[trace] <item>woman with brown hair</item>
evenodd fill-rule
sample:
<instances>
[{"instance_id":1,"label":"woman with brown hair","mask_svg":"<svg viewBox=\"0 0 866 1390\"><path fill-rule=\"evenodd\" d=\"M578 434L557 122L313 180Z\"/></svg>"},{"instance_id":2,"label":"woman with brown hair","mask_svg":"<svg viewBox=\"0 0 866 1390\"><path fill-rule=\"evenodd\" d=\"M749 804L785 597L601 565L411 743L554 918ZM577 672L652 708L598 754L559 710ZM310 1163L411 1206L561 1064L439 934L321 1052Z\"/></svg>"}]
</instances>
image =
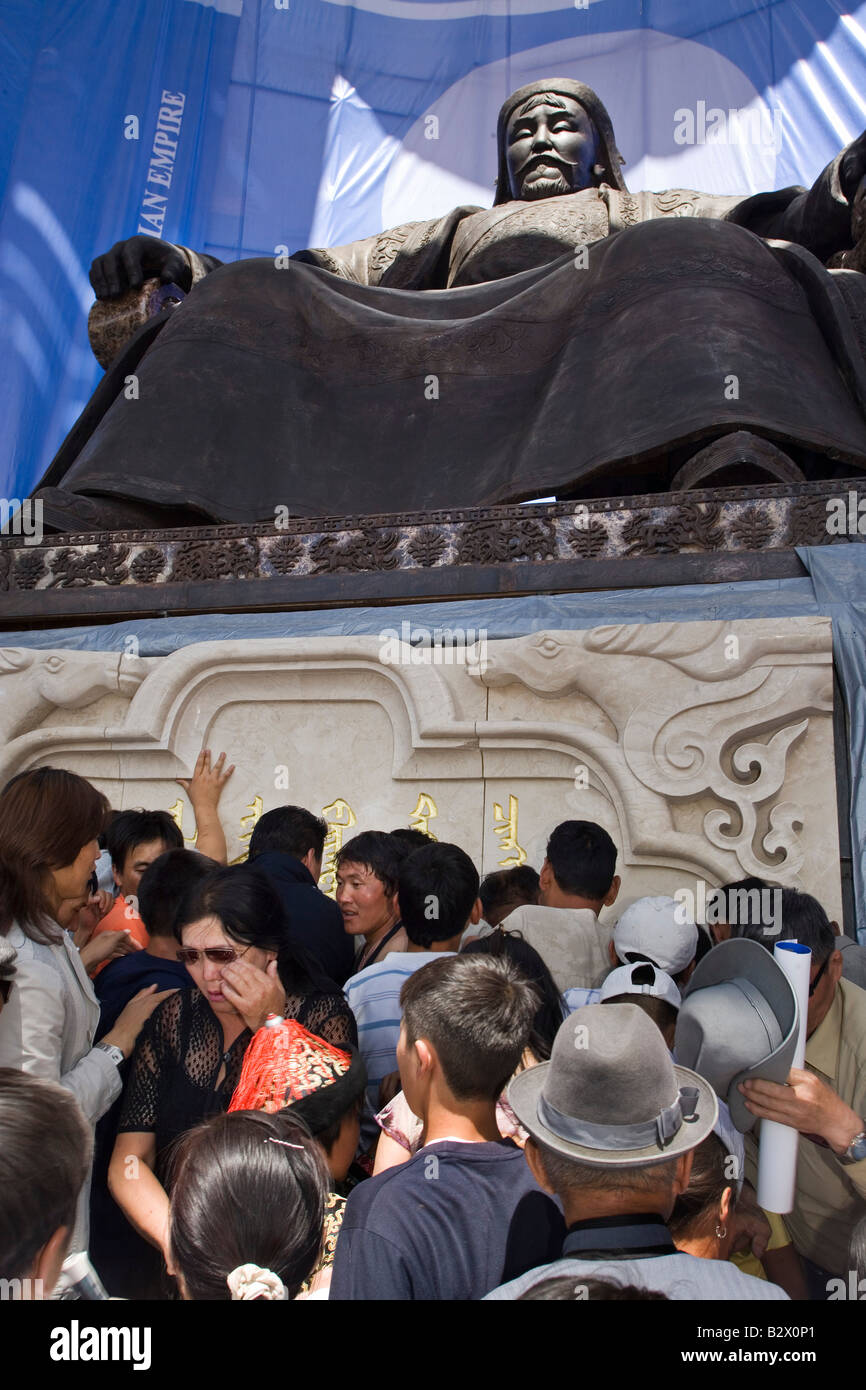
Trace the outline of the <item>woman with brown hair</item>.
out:
<instances>
[{"instance_id":1,"label":"woman with brown hair","mask_svg":"<svg viewBox=\"0 0 866 1390\"><path fill-rule=\"evenodd\" d=\"M0 793L0 933L17 952L14 986L0 1015L0 1064L54 1081L72 1093L92 1127L121 1092L120 1065L130 1056L142 1024L165 995L145 989L124 1009L110 1033L95 1047L93 1041L99 1019L99 1005L78 950L60 922L68 916L68 904L86 899L88 882L99 853L97 839L109 810L106 798L84 779L65 770L43 767L17 775ZM87 1248L87 1184L70 1248Z\"/></svg>"}]
</instances>

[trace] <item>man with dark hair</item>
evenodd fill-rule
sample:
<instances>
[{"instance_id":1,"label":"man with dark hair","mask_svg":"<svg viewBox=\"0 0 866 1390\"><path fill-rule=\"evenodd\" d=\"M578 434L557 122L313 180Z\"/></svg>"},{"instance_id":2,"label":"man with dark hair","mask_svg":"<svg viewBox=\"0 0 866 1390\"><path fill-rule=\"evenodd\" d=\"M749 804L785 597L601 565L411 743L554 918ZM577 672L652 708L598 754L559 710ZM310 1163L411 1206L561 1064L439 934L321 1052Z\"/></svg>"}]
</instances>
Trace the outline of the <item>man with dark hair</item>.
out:
<instances>
[{"instance_id":1,"label":"man with dark hair","mask_svg":"<svg viewBox=\"0 0 866 1390\"><path fill-rule=\"evenodd\" d=\"M111 857L114 882L122 898L136 897L142 875L154 860L169 849L184 847L183 835L174 818L166 811L131 810L122 812L113 818L106 831L106 847Z\"/></svg>"},{"instance_id":2,"label":"man with dark hair","mask_svg":"<svg viewBox=\"0 0 866 1390\"><path fill-rule=\"evenodd\" d=\"M509 1105L529 1135L523 1156L539 1184L561 1200L568 1231L555 1263L536 1268L490 1293L491 1300L513 1300L550 1276L567 1276L576 1281L617 1271L621 1281L665 1294L672 1299L786 1299L777 1286L744 1274L729 1263L678 1252L667 1225L677 1196L688 1188L693 1151L713 1130L719 1108L713 1089L697 1073L674 1064L660 1032L647 1015L632 1004L587 1005L561 1024L549 1061L516 1075L508 1088Z\"/></svg>"},{"instance_id":3,"label":"man with dark hair","mask_svg":"<svg viewBox=\"0 0 866 1390\"><path fill-rule=\"evenodd\" d=\"M716 945L734 936L747 935L749 924L763 925L763 908L767 901L766 894L773 891L768 883L756 876L748 876L740 880L733 881L714 890L707 898L707 927Z\"/></svg>"},{"instance_id":4,"label":"man with dark hair","mask_svg":"<svg viewBox=\"0 0 866 1390\"><path fill-rule=\"evenodd\" d=\"M209 857L184 848L172 848L157 858L142 874L138 886L139 915L148 937L148 944L144 950L108 963L95 982L94 988L101 1006L97 1040L110 1030L123 1008L138 991L154 983L161 990L194 987L191 976L177 958L177 941L174 935L174 925L178 910L189 888L220 866Z\"/></svg>"},{"instance_id":5,"label":"man with dark hair","mask_svg":"<svg viewBox=\"0 0 866 1390\"><path fill-rule=\"evenodd\" d=\"M539 1002L535 989L508 959L473 954L430 961L405 981L400 997L403 1014L398 1053L401 1082L407 1102L424 1124L424 1144L412 1158L357 1186L348 1199L335 1261L330 1299L478 1300L492 1287L545 1259L562 1243L563 1227L560 1213L533 1180L516 1145L500 1137L494 1108L501 1090L520 1062Z\"/></svg>"},{"instance_id":6,"label":"man with dark hair","mask_svg":"<svg viewBox=\"0 0 866 1390\"><path fill-rule=\"evenodd\" d=\"M795 940L812 951L805 1067L791 1069L786 1086L759 1080L745 1082L740 1087L751 1113L792 1127L800 1132L795 1207L785 1218L794 1246L804 1260L811 1296L825 1299L830 1278L847 1278L850 1230L866 1213L866 992L842 977L842 958L833 928L820 904L811 896L793 889L783 889L776 927L750 927L745 933L771 951L778 940ZM754 1181L755 1144L749 1139L747 1146Z\"/></svg>"},{"instance_id":7,"label":"man with dark hair","mask_svg":"<svg viewBox=\"0 0 866 1390\"><path fill-rule=\"evenodd\" d=\"M399 914L408 938L406 950L395 952L367 967L347 982L344 992L358 1024L359 1047L368 1072L367 1097L373 1111L379 1108L379 1088L383 1079L397 1069L397 1048L401 1020L400 993L406 979L428 962L443 954L455 954L467 924L480 920L479 878L472 860L457 845L428 841L427 845L408 855L399 866L398 889ZM368 1119L364 1126L364 1136L375 1131Z\"/></svg>"},{"instance_id":8,"label":"man with dark hair","mask_svg":"<svg viewBox=\"0 0 866 1390\"><path fill-rule=\"evenodd\" d=\"M508 930L518 930L541 955L561 992L577 987L594 989L598 987L609 969L608 948L612 932L598 921L598 915L602 908L613 904L619 892L620 879L615 873L617 850L611 838L601 826L587 821L566 821L556 827L549 838L546 856L540 874L538 906L522 906L505 918Z\"/></svg>"},{"instance_id":9,"label":"man with dark hair","mask_svg":"<svg viewBox=\"0 0 866 1390\"><path fill-rule=\"evenodd\" d=\"M57 1282L75 1223L78 1198L89 1171L92 1144L90 1130L71 1092L56 1084L10 1068L0 1068L0 1289L0 1298L49 1298Z\"/></svg>"},{"instance_id":10,"label":"man with dark hair","mask_svg":"<svg viewBox=\"0 0 866 1390\"><path fill-rule=\"evenodd\" d=\"M799 902L790 895L795 890L783 890L773 887L757 878L749 878L716 890L716 915L722 918L719 926L711 928L717 941L724 939L731 935L754 935L758 940L766 936L749 929L767 925L776 926L776 916L781 916L781 903L785 901L793 920L801 920L807 916L818 914L822 922L828 922L836 938L835 946L842 956L842 977L866 989L866 948L844 933L838 922L829 920L823 908L809 895L798 893ZM768 910L767 894L775 894L779 904L778 911ZM770 940L785 939L771 932L764 938ZM708 922L711 904L708 903ZM744 898L746 902L746 911L744 915Z\"/></svg>"},{"instance_id":11,"label":"man with dark hair","mask_svg":"<svg viewBox=\"0 0 866 1390\"><path fill-rule=\"evenodd\" d=\"M364 945L355 962L356 973L393 952L406 950L408 938L400 920L397 893L399 866L410 851L405 842L386 832L370 831L360 833L344 844L335 858L336 878L336 902L343 916L344 931L354 938L364 936Z\"/></svg>"},{"instance_id":12,"label":"man with dark hair","mask_svg":"<svg viewBox=\"0 0 866 1390\"><path fill-rule=\"evenodd\" d=\"M112 874L117 893L114 904L94 928L93 937L106 932L126 933L132 942L132 951L147 948L148 934L139 913L138 892L141 876L152 863L169 849L183 849L183 835L173 817L166 811L129 810L114 815L105 832L106 849L111 858ZM97 979L107 966L101 963L92 974Z\"/></svg>"},{"instance_id":13,"label":"man with dark hair","mask_svg":"<svg viewBox=\"0 0 866 1390\"><path fill-rule=\"evenodd\" d=\"M866 949L851 937L847 935L837 921L833 920L830 924L836 937L836 948L842 956L842 977L861 988L866 988Z\"/></svg>"},{"instance_id":14,"label":"man with dark hair","mask_svg":"<svg viewBox=\"0 0 866 1390\"><path fill-rule=\"evenodd\" d=\"M337 905L318 889L327 826L325 821L304 808L289 805L265 812L253 830L249 846L249 863L254 862L268 877L284 905L290 938L315 958L326 975L341 986L353 971L354 952L352 938L344 931L342 915Z\"/></svg>"},{"instance_id":15,"label":"man with dark hair","mask_svg":"<svg viewBox=\"0 0 866 1390\"><path fill-rule=\"evenodd\" d=\"M479 895L482 905L482 917L477 926L468 926L461 941L461 950L472 941L483 939L492 934L515 909L525 904L535 905L538 901L539 889L539 876L537 871L528 864L506 869L496 870L485 876L480 885Z\"/></svg>"},{"instance_id":16,"label":"man with dark hair","mask_svg":"<svg viewBox=\"0 0 866 1390\"><path fill-rule=\"evenodd\" d=\"M498 927L507 916L520 906L537 904L540 890L540 881L538 872L528 864L496 871L485 876L480 886L479 895L482 901L483 919L492 928Z\"/></svg>"},{"instance_id":17,"label":"man with dark hair","mask_svg":"<svg viewBox=\"0 0 866 1390\"><path fill-rule=\"evenodd\" d=\"M118 898L93 931L94 936L105 932L126 933L132 950L147 946L147 933L142 924L138 908L138 884L145 869L167 850L185 847L182 832L168 811L129 810L113 813L104 834L105 850L110 858L112 874ZM222 864L226 864L227 848L218 810L221 794L234 769L234 765L226 766L226 755L223 751L212 764L210 749L204 747L198 755L192 777L175 779L187 794L193 809L196 828L195 849ZM101 965L91 973L95 976L103 969Z\"/></svg>"},{"instance_id":18,"label":"man with dark hair","mask_svg":"<svg viewBox=\"0 0 866 1390\"><path fill-rule=\"evenodd\" d=\"M404 844L409 852L425 846L433 841L433 837L416 828L410 827L398 827L390 832L393 837Z\"/></svg>"}]
</instances>

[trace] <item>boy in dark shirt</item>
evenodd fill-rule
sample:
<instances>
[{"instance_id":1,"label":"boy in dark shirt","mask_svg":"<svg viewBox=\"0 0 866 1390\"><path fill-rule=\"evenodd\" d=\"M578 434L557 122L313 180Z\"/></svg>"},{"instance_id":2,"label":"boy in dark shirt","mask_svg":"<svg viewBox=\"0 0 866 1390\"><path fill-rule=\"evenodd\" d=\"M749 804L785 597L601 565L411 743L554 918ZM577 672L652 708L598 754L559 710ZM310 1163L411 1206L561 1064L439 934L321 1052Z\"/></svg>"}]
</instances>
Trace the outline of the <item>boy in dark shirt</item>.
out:
<instances>
[{"instance_id":1,"label":"boy in dark shirt","mask_svg":"<svg viewBox=\"0 0 866 1390\"><path fill-rule=\"evenodd\" d=\"M402 1022L397 1057L405 1098L424 1125L424 1144L412 1158L359 1185L349 1197L336 1253L330 1299L478 1300L505 1278L504 1270L528 1270L538 1263L542 1251L557 1250L566 1231L560 1210L527 1174L521 1149L499 1135L495 1111L496 1100L521 1060L539 1002L534 987L506 958L458 955L427 963L407 980L401 992Z\"/></svg>"},{"instance_id":2,"label":"boy in dark shirt","mask_svg":"<svg viewBox=\"0 0 866 1390\"><path fill-rule=\"evenodd\" d=\"M160 855L145 871L138 886L138 911L149 936L148 948L108 963L95 982L95 990L101 1006L100 1021L96 1036L98 1040L110 1031L123 1008L142 988L155 983L159 989L193 989L194 982L184 966L177 959L178 944L173 931L176 913L185 892L217 866L215 861L200 853L177 847Z\"/></svg>"}]
</instances>

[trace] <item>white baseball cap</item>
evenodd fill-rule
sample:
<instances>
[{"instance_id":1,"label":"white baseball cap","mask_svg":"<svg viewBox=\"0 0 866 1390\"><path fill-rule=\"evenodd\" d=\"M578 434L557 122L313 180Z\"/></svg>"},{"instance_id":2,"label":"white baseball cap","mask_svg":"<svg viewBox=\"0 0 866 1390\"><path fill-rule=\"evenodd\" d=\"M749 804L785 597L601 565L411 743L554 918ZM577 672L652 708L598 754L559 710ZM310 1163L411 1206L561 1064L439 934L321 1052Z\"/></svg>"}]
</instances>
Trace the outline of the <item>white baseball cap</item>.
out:
<instances>
[{"instance_id":1,"label":"white baseball cap","mask_svg":"<svg viewBox=\"0 0 866 1390\"><path fill-rule=\"evenodd\" d=\"M626 964L630 954L645 958L670 975L675 975L683 970L694 960L698 942L698 930L696 924L686 917L683 905L670 896L648 896L634 901L621 915L614 929L613 941L617 957Z\"/></svg>"},{"instance_id":2,"label":"white baseball cap","mask_svg":"<svg viewBox=\"0 0 866 1390\"><path fill-rule=\"evenodd\" d=\"M605 979L600 987L599 1004L610 998L628 994L644 995L661 999L679 1009L681 1002L680 992L670 975L652 965L645 962L639 962L614 969Z\"/></svg>"}]
</instances>

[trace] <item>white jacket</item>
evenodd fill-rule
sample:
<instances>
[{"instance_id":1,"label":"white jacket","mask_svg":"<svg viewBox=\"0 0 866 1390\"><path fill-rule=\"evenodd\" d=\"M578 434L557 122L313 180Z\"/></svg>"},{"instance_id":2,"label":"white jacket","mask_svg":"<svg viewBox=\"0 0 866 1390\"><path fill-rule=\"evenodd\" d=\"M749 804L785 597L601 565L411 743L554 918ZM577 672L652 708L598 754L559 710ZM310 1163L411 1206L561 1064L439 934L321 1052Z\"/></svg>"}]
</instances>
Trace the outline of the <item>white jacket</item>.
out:
<instances>
[{"instance_id":1,"label":"white jacket","mask_svg":"<svg viewBox=\"0 0 866 1390\"><path fill-rule=\"evenodd\" d=\"M0 1065L57 1082L74 1095L91 1127L108 1109L122 1089L118 1068L105 1051L93 1049L93 1041L100 1017L100 1007L78 951L68 933L64 931L62 942L52 945L33 942L15 923L5 938L18 951L9 999L0 1012ZM82 1195L71 1249L86 1250L89 1181Z\"/></svg>"}]
</instances>

